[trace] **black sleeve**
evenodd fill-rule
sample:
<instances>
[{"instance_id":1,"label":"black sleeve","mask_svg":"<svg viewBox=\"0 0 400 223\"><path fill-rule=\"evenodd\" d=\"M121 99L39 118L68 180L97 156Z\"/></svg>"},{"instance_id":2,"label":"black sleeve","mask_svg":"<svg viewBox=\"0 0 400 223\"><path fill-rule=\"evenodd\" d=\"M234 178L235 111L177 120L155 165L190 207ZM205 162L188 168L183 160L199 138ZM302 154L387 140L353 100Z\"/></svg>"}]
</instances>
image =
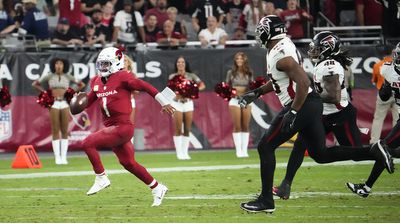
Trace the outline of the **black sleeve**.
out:
<instances>
[{"instance_id":1,"label":"black sleeve","mask_svg":"<svg viewBox=\"0 0 400 223\"><path fill-rule=\"evenodd\" d=\"M384 83L379 91L379 97L380 97L382 101L388 101L391 96L392 96L392 92L390 84L386 81L384 82L386 83Z\"/></svg>"}]
</instances>

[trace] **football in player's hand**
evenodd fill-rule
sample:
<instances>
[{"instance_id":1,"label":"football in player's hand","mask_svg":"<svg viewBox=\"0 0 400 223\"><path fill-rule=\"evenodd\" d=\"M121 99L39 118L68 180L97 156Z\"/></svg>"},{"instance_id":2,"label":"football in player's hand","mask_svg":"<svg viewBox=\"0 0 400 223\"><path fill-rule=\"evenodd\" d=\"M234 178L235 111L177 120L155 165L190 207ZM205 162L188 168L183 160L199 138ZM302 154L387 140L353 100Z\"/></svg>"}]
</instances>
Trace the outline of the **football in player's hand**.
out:
<instances>
[{"instance_id":1,"label":"football in player's hand","mask_svg":"<svg viewBox=\"0 0 400 223\"><path fill-rule=\"evenodd\" d=\"M83 111L86 107L88 102L87 98L87 94L85 92L81 92L78 94L74 95L74 96L71 100L70 104L70 108L71 114L75 115L78 114Z\"/></svg>"}]
</instances>

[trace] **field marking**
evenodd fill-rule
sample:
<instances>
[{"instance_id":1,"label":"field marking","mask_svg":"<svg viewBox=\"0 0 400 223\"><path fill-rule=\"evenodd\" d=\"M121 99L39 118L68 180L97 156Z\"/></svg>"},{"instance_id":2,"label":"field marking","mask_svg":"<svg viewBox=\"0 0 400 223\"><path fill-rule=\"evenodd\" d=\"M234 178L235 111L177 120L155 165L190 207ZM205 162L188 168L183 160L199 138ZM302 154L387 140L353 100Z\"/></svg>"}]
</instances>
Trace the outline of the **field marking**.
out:
<instances>
[{"instance_id":1,"label":"field marking","mask_svg":"<svg viewBox=\"0 0 400 223\"><path fill-rule=\"evenodd\" d=\"M225 165L203 166L188 166L174 167L152 168L148 168L147 170L152 173L161 172L176 172L199 171L205 171L228 170L233 170L250 168L251 169L258 169L260 164L245 164L243 165ZM0 179L22 179L33 178L54 177L79 176L94 175L93 171L69 171L65 172L46 172L36 173L14 174L1 174ZM346 161L338 162L326 164L318 164L314 162L310 161L311 162L303 162L302 167L327 166L337 166L360 165L372 165L375 161L360 161L362 162ZM124 174L129 172L123 169L113 169L109 170L106 170L107 174ZM275 168L286 168L287 163L277 163ZM400 163L400 160L395 160L395 163Z\"/></svg>"},{"instance_id":2,"label":"field marking","mask_svg":"<svg viewBox=\"0 0 400 223\"><path fill-rule=\"evenodd\" d=\"M197 195L184 195L170 196L166 196L165 199L172 200L229 200L250 199L255 198L255 194L236 194L228 195L224 194L210 195L203 195L199 194ZM291 199L295 199L307 197L309 198L325 196L330 197L350 196L359 197L353 193L349 192L292 192L290 198ZM54 188L15 188L15 190L12 188L0 188L0 191L47 191L45 190L55 191ZM370 196L400 196L400 191L373 191ZM47 195L34 195L28 196L29 198L40 197L50 198L53 197L62 197L66 195L53 195L49 194ZM2 197L12 198L27 197L26 195L6 195ZM82 188L58 188L66 191L71 190L85 190ZM274 199L279 199L278 197L274 196ZM331 207L330 205L325 207ZM303 207L302 205L298 207Z\"/></svg>"}]
</instances>

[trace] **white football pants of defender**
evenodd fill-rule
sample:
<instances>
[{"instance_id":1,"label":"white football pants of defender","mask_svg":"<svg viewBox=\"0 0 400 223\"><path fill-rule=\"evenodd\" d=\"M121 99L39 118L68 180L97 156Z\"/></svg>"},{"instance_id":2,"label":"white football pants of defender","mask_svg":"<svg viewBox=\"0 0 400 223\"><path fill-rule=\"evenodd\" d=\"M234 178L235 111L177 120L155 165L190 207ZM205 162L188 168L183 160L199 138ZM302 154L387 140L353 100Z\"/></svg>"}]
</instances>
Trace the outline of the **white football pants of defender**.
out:
<instances>
[{"instance_id":1,"label":"white football pants of defender","mask_svg":"<svg viewBox=\"0 0 400 223\"><path fill-rule=\"evenodd\" d=\"M190 142L189 138L190 137L181 135L179 136L174 136L173 139L176 151L177 157L180 160L187 160L191 159L188 153ZM177 112L183 112L181 113L194 111L194 105L192 100L188 99L187 100L186 102L182 102L173 100L172 102L172 106L176 109Z\"/></svg>"},{"instance_id":2,"label":"white football pants of defender","mask_svg":"<svg viewBox=\"0 0 400 223\"><path fill-rule=\"evenodd\" d=\"M392 126L396 125L396 123L399 117L398 109L398 105L396 105L395 100L393 96L387 101L382 101L378 94L377 96L375 112L374 111L374 116L371 129L371 135L370 144L375 143L380 139L383 123L389 110L393 111L392 112L393 121L392 122Z\"/></svg>"}]
</instances>

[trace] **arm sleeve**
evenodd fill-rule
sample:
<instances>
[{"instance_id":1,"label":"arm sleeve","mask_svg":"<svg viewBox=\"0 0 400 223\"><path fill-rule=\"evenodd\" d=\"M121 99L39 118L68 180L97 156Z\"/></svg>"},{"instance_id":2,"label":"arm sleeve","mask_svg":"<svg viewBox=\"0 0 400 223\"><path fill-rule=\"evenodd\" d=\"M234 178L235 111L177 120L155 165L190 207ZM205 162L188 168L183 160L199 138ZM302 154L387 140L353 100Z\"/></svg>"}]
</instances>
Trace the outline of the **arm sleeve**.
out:
<instances>
[{"instance_id":1,"label":"arm sleeve","mask_svg":"<svg viewBox=\"0 0 400 223\"><path fill-rule=\"evenodd\" d=\"M196 74L192 73L191 73L193 81L197 83L203 82L202 81Z\"/></svg>"},{"instance_id":2,"label":"arm sleeve","mask_svg":"<svg viewBox=\"0 0 400 223\"><path fill-rule=\"evenodd\" d=\"M74 78L75 77L70 74L71 73L66 73L68 74L65 74L68 80L70 80L70 81L75 83L76 82L78 81Z\"/></svg>"},{"instance_id":3,"label":"arm sleeve","mask_svg":"<svg viewBox=\"0 0 400 223\"><path fill-rule=\"evenodd\" d=\"M144 25L143 18L139 12L135 11L134 13L136 21L138 27L143 27Z\"/></svg>"},{"instance_id":4,"label":"arm sleeve","mask_svg":"<svg viewBox=\"0 0 400 223\"><path fill-rule=\"evenodd\" d=\"M144 91L146 92L154 98L156 94L158 94L159 93L157 89L155 87L148 83L142 80L135 78L131 75L130 74L128 78L126 78L126 82L125 82L129 90L133 91L134 90Z\"/></svg>"}]
</instances>

